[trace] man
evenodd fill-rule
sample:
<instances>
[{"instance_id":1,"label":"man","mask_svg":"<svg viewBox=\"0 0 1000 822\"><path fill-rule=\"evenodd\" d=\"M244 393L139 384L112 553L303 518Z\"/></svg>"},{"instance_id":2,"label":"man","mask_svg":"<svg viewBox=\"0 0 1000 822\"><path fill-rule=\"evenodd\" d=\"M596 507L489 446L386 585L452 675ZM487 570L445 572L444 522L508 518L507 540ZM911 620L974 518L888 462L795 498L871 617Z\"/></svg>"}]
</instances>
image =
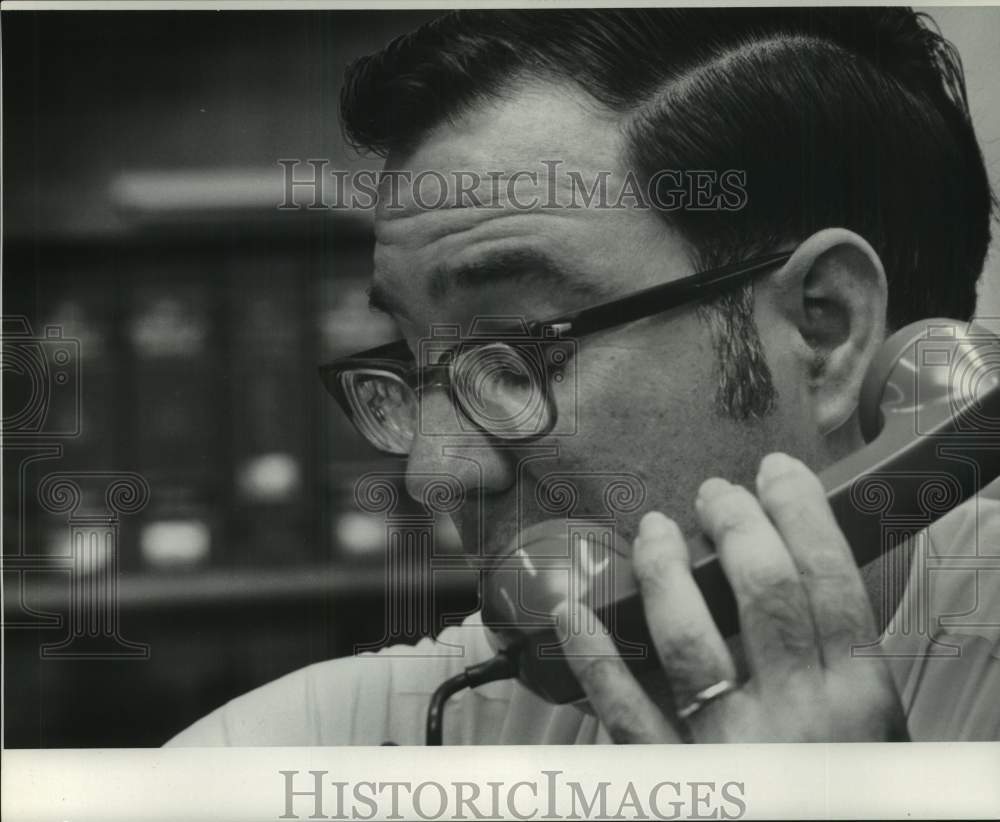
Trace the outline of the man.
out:
<instances>
[{"instance_id":1,"label":"man","mask_svg":"<svg viewBox=\"0 0 1000 822\"><path fill-rule=\"evenodd\" d=\"M385 157L387 176L377 211L373 306L392 313L414 361L437 326L456 323L467 336L476 321L500 316L542 321L727 264L761 269L724 293L581 336L573 353L577 381L553 382L534 438L503 430L503 402L475 414L475 391L515 397L524 375L498 386L459 386L427 381L420 391L390 364L350 372L344 402L362 433L380 449L408 455L408 491L419 500L433 477L457 476L466 492L454 516L470 558L500 555L521 529L546 519L539 486L553 471L572 478L580 510L600 511L607 476L637 477L651 513L618 516L617 527L633 544L635 571L664 676L638 683L601 633L567 631L566 643L589 704L551 706L514 681L494 682L452 698L445 716L444 743L995 738L1000 735L997 621L987 614L928 642L889 628L877 654L850 653L879 636L871 611L885 608L879 564L861 578L813 474L862 446L856 407L866 367L889 331L921 317L970 318L989 237L991 193L966 106L960 63L948 44L908 9L639 10L451 13L351 66L341 104L350 140ZM389 652L311 666L231 702L172 740L173 744L420 744L429 696L444 679L493 655L490 633L474 618L405 655ZM691 577L685 532L709 536L740 604L741 639L723 642ZM968 553L998 533L997 505L984 497L949 514L930 532L929 550ZM973 573L936 589L932 611L937 616L1000 603L997 573ZM457 198L433 198L416 179L471 180ZM950 641L961 654L937 659L927 648ZM574 418L569 435L552 421Z\"/></svg>"}]
</instances>

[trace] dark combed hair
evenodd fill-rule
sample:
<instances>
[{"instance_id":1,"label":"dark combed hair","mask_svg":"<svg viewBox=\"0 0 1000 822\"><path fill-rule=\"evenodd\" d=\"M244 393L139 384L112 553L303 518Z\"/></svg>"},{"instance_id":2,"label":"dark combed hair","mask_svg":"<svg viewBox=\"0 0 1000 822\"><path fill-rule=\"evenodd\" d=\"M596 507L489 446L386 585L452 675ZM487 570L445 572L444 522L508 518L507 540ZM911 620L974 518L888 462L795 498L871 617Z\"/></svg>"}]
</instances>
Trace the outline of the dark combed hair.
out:
<instances>
[{"instance_id":1,"label":"dark combed hair","mask_svg":"<svg viewBox=\"0 0 1000 822\"><path fill-rule=\"evenodd\" d=\"M347 140L356 147L383 155L416 147L429 130L531 77L572 82L621 117L628 147L627 167L646 179L661 169L745 170L748 204L737 212L681 210L662 213L688 240L698 265L720 264L833 225L851 229L867 239L883 260L889 284L888 326L893 328L930 315L969 319L975 308L976 285L989 243L993 196L969 115L960 56L924 15L898 8L801 8L461 11L445 15L350 65L342 95L342 122Z\"/></svg>"}]
</instances>

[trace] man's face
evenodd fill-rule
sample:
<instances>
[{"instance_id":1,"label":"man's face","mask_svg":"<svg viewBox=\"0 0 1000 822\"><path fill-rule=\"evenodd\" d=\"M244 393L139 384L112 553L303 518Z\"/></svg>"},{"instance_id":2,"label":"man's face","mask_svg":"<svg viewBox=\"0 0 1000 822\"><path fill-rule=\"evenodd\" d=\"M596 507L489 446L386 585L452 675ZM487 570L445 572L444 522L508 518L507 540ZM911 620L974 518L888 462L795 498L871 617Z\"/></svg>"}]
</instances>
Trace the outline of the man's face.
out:
<instances>
[{"instance_id":1,"label":"man's face","mask_svg":"<svg viewBox=\"0 0 1000 822\"><path fill-rule=\"evenodd\" d=\"M453 515L468 555L492 555L501 552L519 530L554 515L538 497L544 477L556 472L572 483L578 496L575 514L608 515L604 493L617 474L633 475L644 489L645 501L635 513L616 515L621 535L631 540L642 511L658 508L688 529L694 528L692 506L698 484L712 474L747 483L753 476L759 457L773 446L808 456L815 434L802 407L803 391L782 358L781 326L772 323L762 337L779 395L778 409L765 420L749 423L733 420L717 407L718 365L709 328L691 306L581 338L575 358L576 380L552 385L561 420L575 411L576 434L550 435L519 447L499 446L484 433L457 434L447 393L433 389L422 396L420 429L408 462L408 488L418 499L427 474L446 473L459 477L467 490L465 505ZM518 209L505 199L507 176L497 185L488 182L475 193L485 207L380 209L376 215L375 292L389 305L415 356L435 325L458 324L466 335L475 317L505 315L544 319L694 273L682 238L655 211L632 208ZM411 172L437 171L451 182L459 170L475 171L487 182L489 172L537 172L537 184L522 174L514 188L518 202L545 201L550 190L542 160L561 160L556 185L565 187L568 171L579 171L588 189L601 172L611 172L608 187L614 192L626 173L620 119L572 88L541 83L521 87L500 100L435 129L412 153L388 158L387 169ZM522 262L507 269L492 263L513 257Z\"/></svg>"}]
</instances>

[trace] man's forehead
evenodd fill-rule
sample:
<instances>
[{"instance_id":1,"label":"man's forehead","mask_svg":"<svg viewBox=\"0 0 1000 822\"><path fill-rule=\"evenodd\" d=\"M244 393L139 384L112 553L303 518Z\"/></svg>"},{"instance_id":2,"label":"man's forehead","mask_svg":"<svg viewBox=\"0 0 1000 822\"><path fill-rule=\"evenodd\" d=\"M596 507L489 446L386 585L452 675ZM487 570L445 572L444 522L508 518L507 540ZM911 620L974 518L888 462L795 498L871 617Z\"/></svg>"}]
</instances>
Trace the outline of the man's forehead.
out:
<instances>
[{"instance_id":1,"label":"man's forehead","mask_svg":"<svg viewBox=\"0 0 1000 822\"><path fill-rule=\"evenodd\" d=\"M493 224L509 217L555 210L547 207L568 203L576 193L590 189L603 177L612 190L624 179L622 140L617 117L573 85L537 81L513 86L501 96L474 107L432 130L416 148L404 154L390 154L384 167L375 217L375 237L379 247L411 250L463 232L493 233Z\"/></svg>"},{"instance_id":2,"label":"man's forehead","mask_svg":"<svg viewBox=\"0 0 1000 822\"><path fill-rule=\"evenodd\" d=\"M616 267L601 257L621 255L621 247L661 249L670 257L674 249L661 248L669 239L664 221L647 211L638 214L630 208L602 209L598 201L582 207L563 207L603 180L609 192L620 191L627 174L621 118L572 85L539 82L522 85L435 128L412 152L389 156L375 221L375 294L406 293L406 300L441 297L442 272L457 270L477 285L512 260L538 262L546 255L553 260L578 259L586 264L562 268L567 290L612 293L628 290L645 277L632 260L630 282L619 284L594 273ZM537 265L539 286L554 286L558 267ZM531 271L531 265L513 265L510 271Z\"/></svg>"},{"instance_id":3,"label":"man's forehead","mask_svg":"<svg viewBox=\"0 0 1000 822\"><path fill-rule=\"evenodd\" d=\"M606 108L572 83L533 80L513 83L493 97L488 98L449 118L431 130L416 147L405 153L389 154L386 169L406 168L415 172L427 169L449 170L460 168L479 170L496 167L515 169L543 158L557 157L568 163L594 163L617 166L623 144L620 128L621 115Z\"/></svg>"},{"instance_id":4,"label":"man's forehead","mask_svg":"<svg viewBox=\"0 0 1000 822\"><path fill-rule=\"evenodd\" d=\"M390 154L382 171L376 225L430 210L483 206L498 209L529 203L536 195L552 192L554 186L566 189L575 173L580 181L588 182L601 174L621 176L623 139L619 126L620 118L571 84L538 81L517 83L500 95L469 108L432 129L414 149Z\"/></svg>"}]
</instances>

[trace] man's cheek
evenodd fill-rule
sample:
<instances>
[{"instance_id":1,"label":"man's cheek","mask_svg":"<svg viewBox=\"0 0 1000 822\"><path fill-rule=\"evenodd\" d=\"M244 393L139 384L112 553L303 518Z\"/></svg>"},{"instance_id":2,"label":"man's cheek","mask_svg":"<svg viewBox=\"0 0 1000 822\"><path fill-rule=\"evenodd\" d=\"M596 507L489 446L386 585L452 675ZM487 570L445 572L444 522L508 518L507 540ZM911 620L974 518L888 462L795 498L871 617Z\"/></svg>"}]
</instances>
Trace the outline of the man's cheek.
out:
<instances>
[{"instance_id":1,"label":"man's cheek","mask_svg":"<svg viewBox=\"0 0 1000 822\"><path fill-rule=\"evenodd\" d=\"M609 390L608 383L592 370L578 378L576 387L562 386L554 392L562 424L558 427L555 436L546 439L558 447L565 458L570 460L583 459L586 454L592 459L597 455L595 448L599 449L605 440L618 436L615 430L615 410L628 402L628 392L626 386L620 386L615 390ZM572 419L563 419L564 415L572 415Z\"/></svg>"}]
</instances>

